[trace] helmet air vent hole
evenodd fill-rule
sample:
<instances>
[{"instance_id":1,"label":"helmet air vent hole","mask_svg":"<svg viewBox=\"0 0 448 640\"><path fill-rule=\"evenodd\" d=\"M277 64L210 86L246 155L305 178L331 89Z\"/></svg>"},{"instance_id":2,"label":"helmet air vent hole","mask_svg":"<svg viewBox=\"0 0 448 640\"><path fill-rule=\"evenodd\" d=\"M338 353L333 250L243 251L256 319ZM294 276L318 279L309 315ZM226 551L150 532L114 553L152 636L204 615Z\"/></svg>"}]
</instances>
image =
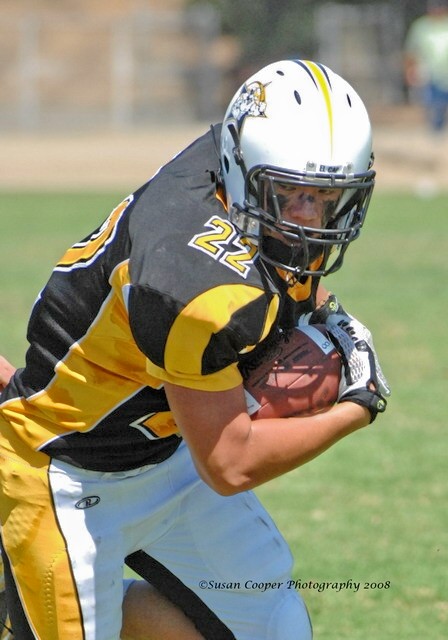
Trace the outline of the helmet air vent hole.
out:
<instances>
[{"instance_id":1,"label":"helmet air vent hole","mask_svg":"<svg viewBox=\"0 0 448 640\"><path fill-rule=\"evenodd\" d=\"M224 159L224 166L226 173L229 173L230 167L229 160L227 156L225 156Z\"/></svg>"},{"instance_id":2,"label":"helmet air vent hole","mask_svg":"<svg viewBox=\"0 0 448 640\"><path fill-rule=\"evenodd\" d=\"M351 98L350 97L348 93L347 96L347 101L350 107L352 106Z\"/></svg>"},{"instance_id":3,"label":"helmet air vent hole","mask_svg":"<svg viewBox=\"0 0 448 640\"><path fill-rule=\"evenodd\" d=\"M276 73L281 76L283 76L286 74L281 70L277 70Z\"/></svg>"},{"instance_id":4,"label":"helmet air vent hole","mask_svg":"<svg viewBox=\"0 0 448 640\"><path fill-rule=\"evenodd\" d=\"M295 99L300 106L302 102L301 97L298 91L296 90L295 89L294 94Z\"/></svg>"}]
</instances>

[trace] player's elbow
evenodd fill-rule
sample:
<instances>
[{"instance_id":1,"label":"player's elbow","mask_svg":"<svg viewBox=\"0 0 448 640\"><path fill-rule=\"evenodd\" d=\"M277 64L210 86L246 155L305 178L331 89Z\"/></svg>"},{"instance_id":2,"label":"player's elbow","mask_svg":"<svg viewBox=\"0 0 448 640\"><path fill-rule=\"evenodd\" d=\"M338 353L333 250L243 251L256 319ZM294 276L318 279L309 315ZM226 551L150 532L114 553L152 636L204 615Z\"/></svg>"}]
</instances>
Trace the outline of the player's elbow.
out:
<instances>
[{"instance_id":1,"label":"player's elbow","mask_svg":"<svg viewBox=\"0 0 448 640\"><path fill-rule=\"evenodd\" d=\"M231 496L251 489L254 485L249 475L239 468L238 464L215 460L203 464L198 467L199 474L206 484L217 493L223 496Z\"/></svg>"},{"instance_id":2,"label":"player's elbow","mask_svg":"<svg viewBox=\"0 0 448 640\"><path fill-rule=\"evenodd\" d=\"M251 488L249 484L235 480L216 476L208 476L205 481L209 486L212 489L217 493L222 496L229 497L248 490Z\"/></svg>"}]
</instances>

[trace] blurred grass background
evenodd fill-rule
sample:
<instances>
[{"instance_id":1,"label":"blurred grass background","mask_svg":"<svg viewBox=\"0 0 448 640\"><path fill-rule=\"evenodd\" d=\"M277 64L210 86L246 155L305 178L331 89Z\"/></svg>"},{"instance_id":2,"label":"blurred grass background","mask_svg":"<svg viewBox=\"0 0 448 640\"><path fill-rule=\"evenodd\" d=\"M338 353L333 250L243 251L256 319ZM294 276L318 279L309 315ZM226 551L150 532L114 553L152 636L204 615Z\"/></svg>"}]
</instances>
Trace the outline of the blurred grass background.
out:
<instances>
[{"instance_id":1,"label":"blurred grass background","mask_svg":"<svg viewBox=\"0 0 448 640\"><path fill-rule=\"evenodd\" d=\"M448 615L447 583L448 551L446 412L448 384L448 349L446 337L446 317L448 302L446 257L448 249L448 224L446 195L424 201L412 195L381 194L374 195L363 235L350 249L343 269L324 283L334 290L349 310L371 328L383 367L393 391L387 412L369 428L351 436L310 464L260 489L258 493L275 514L279 526L292 546L296 559L295 576L305 581L345 581L349 579L361 583L360 591L321 592L305 590L303 594L310 608L317 638L361 640L398 640L428 638L440 640L447 637ZM390 588L363 589L365 583L388 583Z\"/></svg>"},{"instance_id":2,"label":"blurred grass background","mask_svg":"<svg viewBox=\"0 0 448 640\"><path fill-rule=\"evenodd\" d=\"M396 640L445 639L448 620L447 575L448 546L446 414L448 384L448 348L446 340L448 224L444 194L425 200L407 194L375 193L363 234L349 250L343 270L324 281L341 299L345 307L371 328L384 369L393 389L388 411L369 428L350 436L313 462L260 488L258 493L291 546L296 560L294 578L303 582L360 582L360 589L342 591L306 589L302 591L311 613L316 640ZM86 236L127 193L109 192L40 193L3 191L0 200L0 305L0 352L19 366L24 362L26 322L34 300L50 273L53 264L70 244ZM364 589L365 583L383 584L383 588Z\"/></svg>"}]
</instances>

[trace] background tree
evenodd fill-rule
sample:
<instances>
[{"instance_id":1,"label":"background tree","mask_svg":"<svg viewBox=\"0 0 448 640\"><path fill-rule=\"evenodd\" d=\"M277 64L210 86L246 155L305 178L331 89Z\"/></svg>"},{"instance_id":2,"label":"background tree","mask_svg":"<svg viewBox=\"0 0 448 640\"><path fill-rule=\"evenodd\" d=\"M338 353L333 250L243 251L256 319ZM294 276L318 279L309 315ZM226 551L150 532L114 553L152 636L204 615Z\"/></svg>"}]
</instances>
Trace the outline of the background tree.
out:
<instances>
[{"instance_id":1,"label":"background tree","mask_svg":"<svg viewBox=\"0 0 448 640\"><path fill-rule=\"evenodd\" d=\"M188 0L191 5L205 4L212 5L218 11L223 32L238 38L241 46L242 62L246 70L251 67L257 68L273 60L292 57L315 58L317 47L314 25L314 13L320 7L327 3L323 0ZM401 2L391 2L399 18L407 25L418 15L424 13L427 0L401 0ZM368 5L375 4L374 0L332 0L335 4Z\"/></svg>"}]
</instances>

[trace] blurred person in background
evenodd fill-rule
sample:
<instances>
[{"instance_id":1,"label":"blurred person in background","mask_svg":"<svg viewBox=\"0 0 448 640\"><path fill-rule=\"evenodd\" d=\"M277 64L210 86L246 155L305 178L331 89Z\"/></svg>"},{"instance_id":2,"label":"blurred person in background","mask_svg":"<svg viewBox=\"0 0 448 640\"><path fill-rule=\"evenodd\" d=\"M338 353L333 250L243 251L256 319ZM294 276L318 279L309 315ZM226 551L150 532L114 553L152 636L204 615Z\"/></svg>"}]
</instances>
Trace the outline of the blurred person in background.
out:
<instances>
[{"instance_id":1,"label":"blurred person in background","mask_svg":"<svg viewBox=\"0 0 448 640\"><path fill-rule=\"evenodd\" d=\"M433 132L438 133L444 129L447 121L448 99L448 0L428 0L426 14L419 17L412 23L407 33L404 45L404 75L407 86L413 91L424 106L429 127Z\"/></svg>"}]
</instances>

